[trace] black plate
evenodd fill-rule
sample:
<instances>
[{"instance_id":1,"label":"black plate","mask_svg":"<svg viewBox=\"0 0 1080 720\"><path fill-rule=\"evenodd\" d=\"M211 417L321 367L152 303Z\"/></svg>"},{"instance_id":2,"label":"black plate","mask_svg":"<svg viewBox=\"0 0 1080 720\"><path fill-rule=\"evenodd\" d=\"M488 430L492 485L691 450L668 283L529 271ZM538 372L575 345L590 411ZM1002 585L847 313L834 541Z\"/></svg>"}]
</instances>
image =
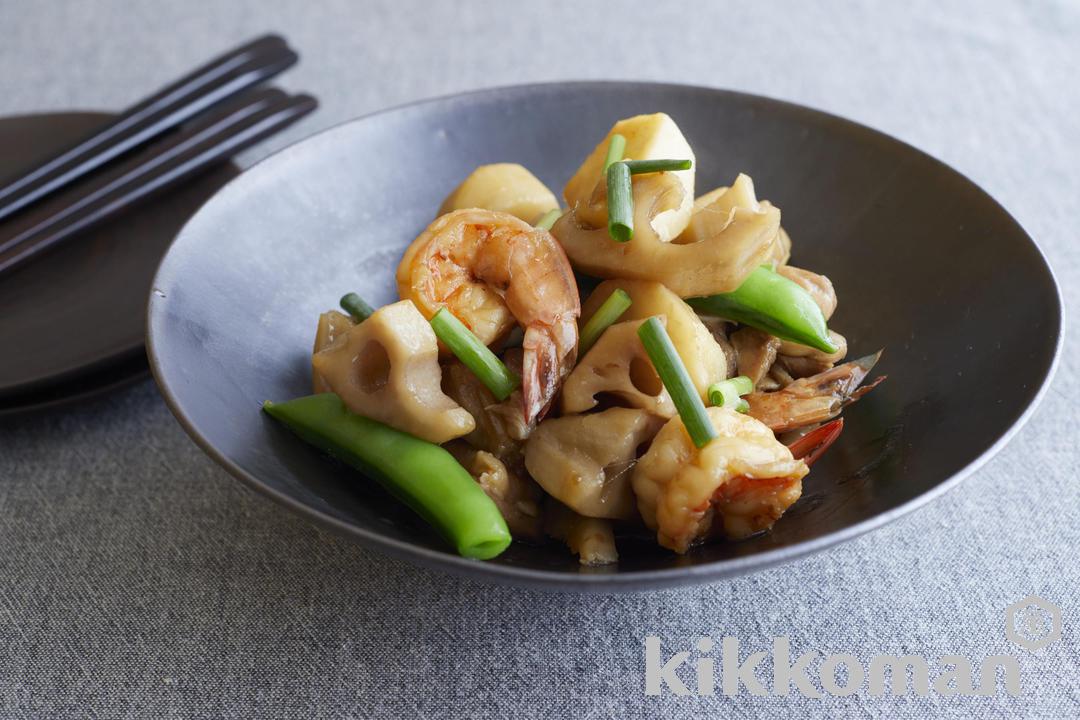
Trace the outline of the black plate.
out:
<instances>
[{"instance_id":1,"label":"black plate","mask_svg":"<svg viewBox=\"0 0 1080 720\"><path fill-rule=\"evenodd\" d=\"M109 386L120 379L114 375L125 368L144 375L147 369L129 357L143 355L146 295L160 259L182 225L218 189L240 172L229 164L67 242L55 250L0 278L0 394L0 410L19 407L32 397L48 397L48 406L60 405L65 397L79 398L102 377L112 377ZM87 112L0 117L0 172L13 178L112 117L108 114Z\"/></svg>"},{"instance_id":2,"label":"black plate","mask_svg":"<svg viewBox=\"0 0 1080 720\"><path fill-rule=\"evenodd\" d=\"M27 414L51 411L102 396L149 377L150 371L144 351L141 347L128 354L121 355L99 368L79 372L69 379L50 384L27 392L5 395L0 401L0 423L7 421L20 422Z\"/></svg>"},{"instance_id":3,"label":"black plate","mask_svg":"<svg viewBox=\"0 0 1080 720\"><path fill-rule=\"evenodd\" d=\"M763 567L833 545L887 522L942 493L988 460L1028 417L1047 385L1060 346L1061 306L1053 276L1039 249L1002 207L960 174L908 145L844 119L774 100L711 89L641 83L570 83L497 89L418 103L353 121L304 141L266 160L226 187L185 227L161 266L149 309L151 367L173 411L196 441L235 476L290 507L371 545L413 560L485 578L549 587L608 590L699 582ZM364 480L321 457L258 411L263 399L282 400L310 392L309 354L317 315L350 289L376 304L394 300L393 273L403 248L428 223L442 199L477 163L520 161L557 190L616 118L660 110L673 115L696 151L698 192L729 183L740 170L752 175L759 194L778 205L795 243L793 263L828 274L839 292L840 307L830 324L848 337L853 357L886 347L879 369L889 380L846 412L846 433L809 475L801 501L769 533L742 543L711 544L680 557L649 543L623 543L618 568L587 571L563 548L516 545L493 563L458 559L400 507Z\"/></svg>"}]
</instances>

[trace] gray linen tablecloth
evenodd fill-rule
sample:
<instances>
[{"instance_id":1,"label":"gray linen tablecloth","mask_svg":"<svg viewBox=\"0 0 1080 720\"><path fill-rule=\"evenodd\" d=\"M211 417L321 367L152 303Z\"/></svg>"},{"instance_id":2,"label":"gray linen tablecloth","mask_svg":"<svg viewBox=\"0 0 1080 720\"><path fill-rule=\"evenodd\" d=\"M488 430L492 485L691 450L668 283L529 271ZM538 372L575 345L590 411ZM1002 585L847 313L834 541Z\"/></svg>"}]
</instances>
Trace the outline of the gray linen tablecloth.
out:
<instances>
[{"instance_id":1,"label":"gray linen tablecloth","mask_svg":"<svg viewBox=\"0 0 1080 720\"><path fill-rule=\"evenodd\" d=\"M959 488L911 516L840 548L753 576L670 592L605 597L546 594L480 584L411 567L330 535L238 485L188 441L149 381L72 410L0 424L0 717L579 717L665 717L696 713L717 717L1076 717L1080 703L1080 644L1077 640L1080 537L1076 333L1071 332L1056 380L1037 414L1005 451ZM75 2L0 0L0 113L120 107L228 46L266 30L284 33L304 57L283 83L321 98L319 113L245 157L245 162L342 120L406 101L485 86L573 78L651 79L733 88L808 104L879 128L936 155L980 183L1015 215L1050 256L1068 304L1076 306L1080 273L1080 7L1076 2L732 3L425 3L418 1ZM645 637L659 637L664 661L704 636L715 637L718 668L721 636L738 637L745 654L788 635L793 652L854 653L865 666L878 654L981 657L1012 652L1021 664L1022 693L989 698L873 697L865 689L850 697L755 697L748 691L710 697L646 696ZM1064 638L1028 654L1005 637L1005 607L1033 593L1063 607ZM1020 291L1002 267L1002 302Z\"/></svg>"}]
</instances>

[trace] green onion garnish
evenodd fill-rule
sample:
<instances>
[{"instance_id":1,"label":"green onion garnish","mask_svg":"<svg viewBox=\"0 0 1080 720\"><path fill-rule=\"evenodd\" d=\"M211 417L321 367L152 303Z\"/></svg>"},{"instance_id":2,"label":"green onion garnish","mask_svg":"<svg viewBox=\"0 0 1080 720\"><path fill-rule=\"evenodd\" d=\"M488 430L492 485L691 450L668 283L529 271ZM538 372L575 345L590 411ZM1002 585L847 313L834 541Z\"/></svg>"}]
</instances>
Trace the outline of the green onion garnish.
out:
<instances>
[{"instance_id":1,"label":"green onion garnish","mask_svg":"<svg viewBox=\"0 0 1080 720\"><path fill-rule=\"evenodd\" d=\"M579 357L583 357L604 331L618 320L632 304L630 296L620 288L616 288L591 317L582 329L579 344Z\"/></svg>"},{"instance_id":2,"label":"green onion garnish","mask_svg":"<svg viewBox=\"0 0 1080 720\"><path fill-rule=\"evenodd\" d=\"M615 162L607 170L606 180L607 185L608 227L610 237L619 242L627 242L633 237L633 204L631 178L626 163L622 162Z\"/></svg>"},{"instance_id":3,"label":"green onion garnish","mask_svg":"<svg viewBox=\"0 0 1080 720\"><path fill-rule=\"evenodd\" d=\"M623 158L626 146L626 138L618 133L613 133L610 140L603 167L607 191L609 234L613 239L622 242L628 241L633 235L633 218L632 193L629 174L624 167L613 171ZM620 196L618 200L614 199L616 195Z\"/></svg>"},{"instance_id":4,"label":"green onion garnish","mask_svg":"<svg viewBox=\"0 0 1080 720\"><path fill-rule=\"evenodd\" d=\"M546 213L535 223L535 227L539 229L550 230L558 219L561 217L562 213L561 209L552 209Z\"/></svg>"},{"instance_id":5,"label":"green onion garnish","mask_svg":"<svg viewBox=\"0 0 1080 720\"><path fill-rule=\"evenodd\" d=\"M754 386L750 378L746 376L739 376L711 384L708 388L707 395L711 404L718 407L726 407L738 411L744 403L748 409L748 403L739 397L753 392Z\"/></svg>"},{"instance_id":6,"label":"green onion garnish","mask_svg":"<svg viewBox=\"0 0 1080 720\"><path fill-rule=\"evenodd\" d=\"M354 321L359 323L367 319L375 310L369 305L356 293L348 293L341 298L339 302L341 307L350 314Z\"/></svg>"},{"instance_id":7,"label":"green onion garnish","mask_svg":"<svg viewBox=\"0 0 1080 720\"><path fill-rule=\"evenodd\" d=\"M654 316L650 318L639 327L638 335L660 378L672 399L687 431L696 447L702 448L718 435L681 359L677 353L663 324Z\"/></svg>"},{"instance_id":8,"label":"green onion garnish","mask_svg":"<svg viewBox=\"0 0 1080 720\"><path fill-rule=\"evenodd\" d=\"M748 402L745 398L740 398L734 409L739 413L746 414L750 411L750 406Z\"/></svg>"},{"instance_id":9,"label":"green onion garnish","mask_svg":"<svg viewBox=\"0 0 1080 720\"><path fill-rule=\"evenodd\" d=\"M692 166L692 161L689 159L653 159L651 160L630 160L624 161L628 168L631 174L655 173L657 172L689 170Z\"/></svg>"},{"instance_id":10,"label":"green onion garnish","mask_svg":"<svg viewBox=\"0 0 1080 720\"><path fill-rule=\"evenodd\" d=\"M520 379L483 343L458 319L443 306L431 319L430 323L436 335L470 371L475 374L499 401L505 400L520 385Z\"/></svg>"},{"instance_id":11,"label":"green onion garnish","mask_svg":"<svg viewBox=\"0 0 1080 720\"><path fill-rule=\"evenodd\" d=\"M616 133L611 136L603 168L605 174L610 166L614 163L622 160L624 155L626 144L626 140L623 135Z\"/></svg>"}]
</instances>

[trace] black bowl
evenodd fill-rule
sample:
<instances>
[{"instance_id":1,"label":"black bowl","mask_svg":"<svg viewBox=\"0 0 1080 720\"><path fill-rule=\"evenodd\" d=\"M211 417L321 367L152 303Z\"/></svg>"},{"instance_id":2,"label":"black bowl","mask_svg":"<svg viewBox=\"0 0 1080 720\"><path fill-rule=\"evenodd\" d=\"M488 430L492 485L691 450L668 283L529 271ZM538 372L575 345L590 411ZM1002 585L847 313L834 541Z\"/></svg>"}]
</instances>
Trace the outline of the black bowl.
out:
<instances>
[{"instance_id":1,"label":"black bowl","mask_svg":"<svg viewBox=\"0 0 1080 720\"><path fill-rule=\"evenodd\" d=\"M149 346L153 371L174 414L201 447L235 476L287 506L370 545L422 563L492 580L571 589L634 589L708 581L786 561L867 532L939 495L984 464L1026 421L1048 384L1061 342L1061 304L1051 270L1033 241L999 204L959 173L904 143L849 121L784 102L713 89L642 83L570 83L503 88L421 102L351 121L295 145L260 163L220 191L184 228L160 267L149 304ZM615 119L661 109L675 118L696 151L698 192L729 183L739 171L752 175L759 194L782 208L784 225L794 239L793 263L829 275L841 301L830 324L848 338L852 357L886 348L878 370L890 379L846 412L846 431L807 479L803 497L771 532L741 543L709 544L681 557L639 539L622 542L618 567L584 570L563 547L515 544L494 562L462 560L372 482L320 456L259 411L261 403L310 393L309 353L317 315L353 289L375 305L395 300L393 275L402 250L429 222L444 196L478 164L505 161L522 163L557 190Z\"/></svg>"}]
</instances>

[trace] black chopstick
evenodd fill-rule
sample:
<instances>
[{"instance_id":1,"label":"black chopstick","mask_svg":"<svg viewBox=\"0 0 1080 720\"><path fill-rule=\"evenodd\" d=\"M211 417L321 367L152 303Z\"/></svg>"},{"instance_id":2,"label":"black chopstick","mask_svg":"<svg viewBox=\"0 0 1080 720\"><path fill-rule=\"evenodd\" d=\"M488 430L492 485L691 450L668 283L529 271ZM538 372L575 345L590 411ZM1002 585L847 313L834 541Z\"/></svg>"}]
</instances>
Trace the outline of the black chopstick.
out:
<instances>
[{"instance_id":1,"label":"black chopstick","mask_svg":"<svg viewBox=\"0 0 1080 720\"><path fill-rule=\"evenodd\" d=\"M87 184L73 188L3 227L0 233L0 273L11 269L73 234L105 220L130 206L170 187L275 133L313 110L318 103L308 95L290 96L277 89L263 89L249 92L224 104L183 126L176 133L163 137L116 164Z\"/></svg>"},{"instance_id":2,"label":"black chopstick","mask_svg":"<svg viewBox=\"0 0 1080 720\"><path fill-rule=\"evenodd\" d=\"M29 172L0 188L0 220L5 218L128 151L187 120L228 97L269 79L295 63L298 57L279 36L269 35L257 39L219 57L133 106L102 128Z\"/></svg>"}]
</instances>

